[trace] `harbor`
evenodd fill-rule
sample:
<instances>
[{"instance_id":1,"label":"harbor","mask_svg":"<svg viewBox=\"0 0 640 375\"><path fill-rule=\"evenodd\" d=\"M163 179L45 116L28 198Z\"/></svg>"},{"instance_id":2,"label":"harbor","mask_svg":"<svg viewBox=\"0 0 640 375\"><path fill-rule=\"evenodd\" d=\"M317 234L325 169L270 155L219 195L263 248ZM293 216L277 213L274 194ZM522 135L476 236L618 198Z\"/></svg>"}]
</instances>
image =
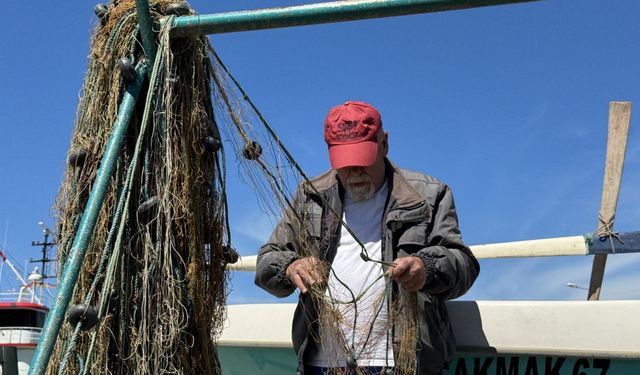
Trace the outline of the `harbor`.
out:
<instances>
[{"instance_id":1,"label":"harbor","mask_svg":"<svg viewBox=\"0 0 640 375\"><path fill-rule=\"evenodd\" d=\"M482 275L467 295L448 304L460 352L445 374L488 373L634 374L639 367L640 345L636 337L638 305L638 197L634 187L640 180L637 128L631 106L638 101L632 13L637 4L621 1L608 12L597 12L603 3L594 0L578 6L541 1L360 1L319 4L273 3L277 8L253 9L254 3L224 4L131 1L97 7L61 5L45 16L43 9L23 8L44 20L35 39L47 64L29 69L22 84L12 75L7 88L15 94L3 99L7 115L0 222L4 226L3 277L2 291L11 290L13 301L2 301L2 375L53 373L93 373L109 368L120 373L178 372L183 373L275 374L296 372L289 326L297 295L278 300L253 286L256 251L267 238L298 184L328 168L324 148L316 134L327 104L361 95L384 109L386 126L394 142L389 155L394 162L441 177L454 189L465 241L482 264ZM2 62L8 70L26 69L33 62L24 35L18 33L15 62ZM43 254L27 256L23 249L34 237L34 222L42 219L51 229L39 243ZM42 287L48 283L57 287L55 299L44 300ZM62 259L60 271L45 268L48 257ZM69 26L58 31L51 18ZM39 269L26 263L40 258ZM364 62L359 56L380 56ZM47 37L58 38L56 49Z\"/></svg>"}]
</instances>

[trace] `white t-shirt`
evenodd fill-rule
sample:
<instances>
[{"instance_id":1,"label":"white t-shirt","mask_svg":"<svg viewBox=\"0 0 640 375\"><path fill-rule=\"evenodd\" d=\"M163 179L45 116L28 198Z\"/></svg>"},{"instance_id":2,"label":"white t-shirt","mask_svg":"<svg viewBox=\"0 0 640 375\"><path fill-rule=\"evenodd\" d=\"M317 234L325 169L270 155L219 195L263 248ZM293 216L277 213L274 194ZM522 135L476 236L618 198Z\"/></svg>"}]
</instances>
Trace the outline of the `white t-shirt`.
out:
<instances>
[{"instance_id":1,"label":"white t-shirt","mask_svg":"<svg viewBox=\"0 0 640 375\"><path fill-rule=\"evenodd\" d=\"M337 329L328 326L326 321L320 320L320 340L317 351L309 353L308 365L323 367L345 366L347 356L352 352L356 357L358 366L394 366L390 333L387 328L387 302L384 293L386 278L381 276L384 272L381 263L363 261L360 256L361 248L351 234L342 226L339 244L329 277L326 296L333 301L353 301L353 297L349 290L357 297L362 295L356 303L357 315L353 303L333 303L343 318L338 337L332 334ZM381 241L382 219L388 191L386 182L373 197L365 201L354 202L345 193L343 220L365 246L369 257L376 260L381 260ZM356 317L355 337L353 326ZM345 346L350 349L344 353ZM368 338L369 330L372 330Z\"/></svg>"}]
</instances>

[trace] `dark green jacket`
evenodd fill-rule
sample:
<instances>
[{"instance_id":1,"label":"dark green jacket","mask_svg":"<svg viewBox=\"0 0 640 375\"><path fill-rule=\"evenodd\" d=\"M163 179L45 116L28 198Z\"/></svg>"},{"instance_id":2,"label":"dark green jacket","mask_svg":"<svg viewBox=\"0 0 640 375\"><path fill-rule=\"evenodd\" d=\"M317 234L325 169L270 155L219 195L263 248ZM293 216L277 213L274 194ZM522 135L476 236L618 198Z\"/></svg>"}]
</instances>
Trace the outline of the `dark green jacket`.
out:
<instances>
[{"instance_id":1,"label":"dark green jacket","mask_svg":"<svg viewBox=\"0 0 640 375\"><path fill-rule=\"evenodd\" d=\"M463 295L472 285L479 273L479 264L462 240L451 190L433 177L397 168L387 160L387 181L390 191L382 221L382 252L384 261L391 262L396 258L409 255L418 256L424 261L427 272L427 281L424 288L417 293L420 341L417 345L417 374L438 374L455 355L456 343L444 301ZM303 184L298 190L292 203L293 209L287 210L268 241L259 251L255 283L277 297L285 297L294 292L295 287L286 276L286 267L300 257L312 255L331 262L335 255L339 239L343 189L334 170L310 181L313 187ZM302 375L305 350L314 342L310 339L309 330L317 329L315 311L312 300L308 294L301 294L294 317L292 333L293 344L299 360L298 371Z\"/></svg>"}]
</instances>

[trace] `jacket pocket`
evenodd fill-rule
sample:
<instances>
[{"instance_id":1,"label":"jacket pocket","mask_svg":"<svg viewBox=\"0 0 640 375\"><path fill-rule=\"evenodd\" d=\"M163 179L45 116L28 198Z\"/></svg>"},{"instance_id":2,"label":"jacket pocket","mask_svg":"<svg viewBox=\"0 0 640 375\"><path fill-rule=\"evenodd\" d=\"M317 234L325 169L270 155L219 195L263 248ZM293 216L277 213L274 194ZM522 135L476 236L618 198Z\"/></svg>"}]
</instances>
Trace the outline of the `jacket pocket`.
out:
<instances>
[{"instance_id":1,"label":"jacket pocket","mask_svg":"<svg viewBox=\"0 0 640 375\"><path fill-rule=\"evenodd\" d=\"M394 249L403 251L409 254L415 253L428 245L430 231L432 227L432 210L430 205L423 201L422 204L408 210L397 210L388 215L387 225L392 234Z\"/></svg>"},{"instance_id":2,"label":"jacket pocket","mask_svg":"<svg viewBox=\"0 0 640 375\"><path fill-rule=\"evenodd\" d=\"M410 226L406 226L395 235L394 238L397 238L397 247L404 250L408 253L412 253L426 246L428 237L427 233L428 227L427 223L421 222Z\"/></svg>"}]
</instances>

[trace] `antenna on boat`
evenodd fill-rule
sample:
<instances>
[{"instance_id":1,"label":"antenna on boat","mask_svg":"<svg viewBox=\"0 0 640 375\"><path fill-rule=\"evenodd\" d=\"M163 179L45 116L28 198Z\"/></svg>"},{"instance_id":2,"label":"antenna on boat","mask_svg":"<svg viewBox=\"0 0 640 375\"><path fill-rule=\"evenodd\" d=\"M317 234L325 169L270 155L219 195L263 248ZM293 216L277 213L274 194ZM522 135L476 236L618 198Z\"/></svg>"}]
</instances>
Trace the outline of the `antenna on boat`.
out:
<instances>
[{"instance_id":1,"label":"antenna on boat","mask_svg":"<svg viewBox=\"0 0 640 375\"><path fill-rule=\"evenodd\" d=\"M4 232L2 248L6 248L7 238L8 229L9 225L9 219L7 219L5 224L5 228Z\"/></svg>"},{"instance_id":2,"label":"antenna on boat","mask_svg":"<svg viewBox=\"0 0 640 375\"><path fill-rule=\"evenodd\" d=\"M44 238L43 242L32 241L32 246L42 246L42 259L36 259L30 258L30 263L42 263L41 274L42 280L46 280L48 278L55 277L47 275L47 269L46 267L47 263L55 261L56 260L48 257L48 248L56 244L56 240L52 240L49 243L49 236L52 235L52 231L50 229L43 221L39 221L38 224L42 229L42 231Z\"/></svg>"}]
</instances>

